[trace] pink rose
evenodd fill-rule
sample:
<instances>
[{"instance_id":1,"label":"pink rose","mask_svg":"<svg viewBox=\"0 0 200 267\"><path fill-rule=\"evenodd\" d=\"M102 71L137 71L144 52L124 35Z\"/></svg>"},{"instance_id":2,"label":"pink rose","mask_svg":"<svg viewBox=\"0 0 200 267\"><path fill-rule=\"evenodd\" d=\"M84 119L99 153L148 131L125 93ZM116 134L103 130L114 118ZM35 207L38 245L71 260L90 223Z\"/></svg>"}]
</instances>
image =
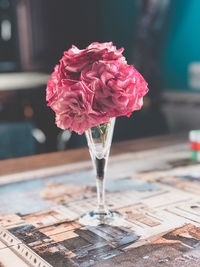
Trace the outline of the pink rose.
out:
<instances>
[{"instance_id":1,"label":"pink rose","mask_svg":"<svg viewBox=\"0 0 200 267\"><path fill-rule=\"evenodd\" d=\"M51 80L47 82L46 97L48 104L56 113L56 125L62 129L69 129L81 134L89 128L109 121L111 117L115 117L124 115L129 117L133 111L141 108L143 103L143 96L148 92L147 83L139 73L133 66L129 66L122 55L123 49L117 50L115 46L111 43L93 43L83 50L80 50L74 46L66 52L60 61L60 64L55 66L54 71L51 76Z\"/></svg>"},{"instance_id":2,"label":"pink rose","mask_svg":"<svg viewBox=\"0 0 200 267\"><path fill-rule=\"evenodd\" d=\"M113 46L112 42L106 43L101 44L97 42L90 44L86 49L80 50L75 46L72 46L72 48L65 52L64 51L64 55L61 60L64 66L66 71L71 72L80 72L88 65L100 60L115 60L120 58L125 61L125 58L122 56L123 48L117 50L115 46Z\"/></svg>"},{"instance_id":3,"label":"pink rose","mask_svg":"<svg viewBox=\"0 0 200 267\"><path fill-rule=\"evenodd\" d=\"M143 102L143 96L148 92L147 83L135 68L126 64L125 62L118 60L113 61L102 61L96 62L86 68L82 71L81 78L86 84L90 85L95 94L94 102L96 103L96 108L100 107L100 109L106 113L110 117L124 116L129 116L135 110L141 109Z\"/></svg>"},{"instance_id":4,"label":"pink rose","mask_svg":"<svg viewBox=\"0 0 200 267\"><path fill-rule=\"evenodd\" d=\"M57 93L53 100L48 104L56 113L56 120L57 126L62 129L66 129L70 128L71 131L75 131L80 134L81 134L89 128L98 124L103 123L109 121L109 117L105 117L105 113L101 112L96 112L92 107L93 103L94 93L86 86L84 82L79 82L65 79L66 80L62 82L62 86L58 87Z\"/></svg>"},{"instance_id":5,"label":"pink rose","mask_svg":"<svg viewBox=\"0 0 200 267\"><path fill-rule=\"evenodd\" d=\"M71 73L65 70L65 69L62 62L60 62L60 65L56 65L54 69L54 71L51 75L51 81L50 79L47 83L46 98L46 100L51 102L54 96L55 97L56 97L58 92L60 86L61 87L64 81L65 84L65 80L79 80L79 78L80 74L75 73Z\"/></svg>"}]
</instances>

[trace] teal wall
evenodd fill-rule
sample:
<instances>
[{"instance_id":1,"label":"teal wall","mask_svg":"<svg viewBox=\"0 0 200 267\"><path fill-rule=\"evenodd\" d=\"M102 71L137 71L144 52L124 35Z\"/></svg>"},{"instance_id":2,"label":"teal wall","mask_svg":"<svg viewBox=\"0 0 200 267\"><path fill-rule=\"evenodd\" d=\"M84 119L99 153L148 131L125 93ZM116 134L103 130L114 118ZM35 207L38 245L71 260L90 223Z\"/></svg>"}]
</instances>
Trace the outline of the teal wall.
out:
<instances>
[{"instance_id":1,"label":"teal wall","mask_svg":"<svg viewBox=\"0 0 200 267\"><path fill-rule=\"evenodd\" d=\"M196 61L200 61L200 0L172 0L172 4L171 9L169 16L165 34L164 39L164 43L162 49L163 53L161 57L162 77L165 89L170 90L190 90L188 84L188 65L192 62Z\"/></svg>"},{"instance_id":2,"label":"teal wall","mask_svg":"<svg viewBox=\"0 0 200 267\"><path fill-rule=\"evenodd\" d=\"M200 61L200 0L171 0L170 9L163 33L163 38L161 48L161 54L160 63L163 86L165 90L190 90L188 84L188 66L191 62ZM122 47L126 48L124 54L127 58L129 64L131 64L132 54L134 43L134 38L137 26L138 10L135 0L101 0L100 8L101 24L100 26L101 30L101 41L112 41L116 44L118 48Z\"/></svg>"},{"instance_id":3,"label":"teal wall","mask_svg":"<svg viewBox=\"0 0 200 267\"><path fill-rule=\"evenodd\" d=\"M136 2L135 0L101 0L100 4L101 28L101 41L113 41L117 48L124 47L125 49L124 53L123 53L126 57L128 62L131 64L130 59L131 61L133 47L134 43L134 37L136 29L136 25L138 16L138 12Z\"/></svg>"}]
</instances>

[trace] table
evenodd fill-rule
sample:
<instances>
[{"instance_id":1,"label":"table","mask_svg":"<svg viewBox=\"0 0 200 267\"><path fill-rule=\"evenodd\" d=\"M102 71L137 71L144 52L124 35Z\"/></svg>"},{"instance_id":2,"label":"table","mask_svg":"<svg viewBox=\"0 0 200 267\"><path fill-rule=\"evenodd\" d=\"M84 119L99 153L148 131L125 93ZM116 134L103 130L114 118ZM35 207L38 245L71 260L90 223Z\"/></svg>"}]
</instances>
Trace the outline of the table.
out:
<instances>
[{"instance_id":1,"label":"table","mask_svg":"<svg viewBox=\"0 0 200 267\"><path fill-rule=\"evenodd\" d=\"M88 152L86 148L62 152L33 156L25 158L0 161L0 266L12 267L25 266L83 266L143 266L200 266L200 164L191 162L189 158L189 148L186 135L165 136L134 140L113 144L108 171L108 177L106 185L106 200L109 208L117 211L126 216L126 225L119 227L102 226L98 227L84 227L79 224L78 219L86 211L94 209L96 202L95 183Z\"/></svg>"},{"instance_id":2,"label":"table","mask_svg":"<svg viewBox=\"0 0 200 267\"><path fill-rule=\"evenodd\" d=\"M24 90L30 89L37 88L45 85L50 78L50 75L45 73L33 72L18 72L14 73L1 73L0 76L0 91L20 90L26 89Z\"/></svg>"}]
</instances>

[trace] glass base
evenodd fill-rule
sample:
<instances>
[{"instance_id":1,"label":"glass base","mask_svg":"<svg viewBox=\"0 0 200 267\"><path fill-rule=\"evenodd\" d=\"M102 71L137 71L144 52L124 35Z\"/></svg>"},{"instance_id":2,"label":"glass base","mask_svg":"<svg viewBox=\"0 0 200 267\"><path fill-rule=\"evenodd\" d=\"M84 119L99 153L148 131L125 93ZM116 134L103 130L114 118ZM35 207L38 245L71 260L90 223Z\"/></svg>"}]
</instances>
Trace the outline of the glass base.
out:
<instances>
[{"instance_id":1,"label":"glass base","mask_svg":"<svg viewBox=\"0 0 200 267\"><path fill-rule=\"evenodd\" d=\"M125 226L126 222L124 217L120 214L116 212L110 211L104 212L102 213L98 212L93 211L89 212L80 217L79 222L81 225L86 226L98 226L103 225L120 226Z\"/></svg>"}]
</instances>

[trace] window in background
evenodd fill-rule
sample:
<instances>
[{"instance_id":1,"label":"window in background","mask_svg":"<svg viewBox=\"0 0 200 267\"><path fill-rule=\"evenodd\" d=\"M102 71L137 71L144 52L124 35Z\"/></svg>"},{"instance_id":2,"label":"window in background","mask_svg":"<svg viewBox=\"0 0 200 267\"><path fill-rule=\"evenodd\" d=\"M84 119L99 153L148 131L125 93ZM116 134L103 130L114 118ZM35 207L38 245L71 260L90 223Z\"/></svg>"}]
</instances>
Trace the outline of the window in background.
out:
<instances>
[{"instance_id":1,"label":"window in background","mask_svg":"<svg viewBox=\"0 0 200 267\"><path fill-rule=\"evenodd\" d=\"M18 59L17 38L16 34L15 11L14 12L15 1L7 0L0 0L0 72L4 72L13 71L17 70L19 68Z\"/></svg>"}]
</instances>

